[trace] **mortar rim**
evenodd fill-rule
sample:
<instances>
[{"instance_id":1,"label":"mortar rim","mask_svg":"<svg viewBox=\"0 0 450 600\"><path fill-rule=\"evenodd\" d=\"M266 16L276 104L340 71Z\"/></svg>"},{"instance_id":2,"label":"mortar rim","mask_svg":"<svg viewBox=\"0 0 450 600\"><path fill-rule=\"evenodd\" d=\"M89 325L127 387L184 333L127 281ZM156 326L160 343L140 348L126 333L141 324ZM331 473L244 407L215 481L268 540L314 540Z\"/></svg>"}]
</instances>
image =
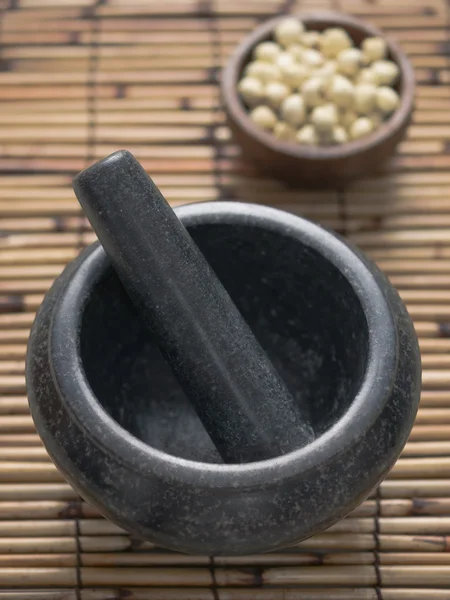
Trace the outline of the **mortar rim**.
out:
<instances>
[{"instance_id":1,"label":"mortar rim","mask_svg":"<svg viewBox=\"0 0 450 600\"><path fill-rule=\"evenodd\" d=\"M359 391L346 411L336 423L310 445L274 459L239 465L227 465L198 462L174 456L148 446L119 425L106 411L91 389L82 365L79 350L79 335L83 310L92 289L110 263L100 245L88 254L71 278L55 306L49 336L49 353L53 380L60 396L71 416L85 434L108 455L114 456L115 460L145 477L159 477L205 489L216 488L236 489L275 484L307 473L339 455L369 431L388 401L396 373L398 346L396 331L391 310L382 290L367 265L344 241L317 225L294 215L275 209L258 205L232 202L211 202L183 206L175 210L186 227L202 224L232 224L237 223L258 226L295 238L317 251L340 271L350 284L362 306L368 324L369 348L365 376Z\"/></svg>"}]
</instances>

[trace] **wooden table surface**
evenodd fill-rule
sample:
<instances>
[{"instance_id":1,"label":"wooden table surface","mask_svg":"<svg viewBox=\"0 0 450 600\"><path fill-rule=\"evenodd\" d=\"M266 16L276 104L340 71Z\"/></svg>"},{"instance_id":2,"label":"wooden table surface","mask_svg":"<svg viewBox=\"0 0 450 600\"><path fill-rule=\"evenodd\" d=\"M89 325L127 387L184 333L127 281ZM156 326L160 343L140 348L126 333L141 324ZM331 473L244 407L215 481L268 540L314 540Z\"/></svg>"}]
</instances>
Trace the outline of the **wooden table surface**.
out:
<instances>
[{"instance_id":1,"label":"wooden table surface","mask_svg":"<svg viewBox=\"0 0 450 600\"><path fill-rule=\"evenodd\" d=\"M450 600L450 52L449 6L445 0L133 0L0 0L0 600L445 600ZM267 203L317 221L344 233L372 256L396 284L415 321L423 354L424 390L416 425L400 460L381 487L356 512L324 533L282 553L238 558L195 557L167 552L129 537L81 501L53 466L39 440L28 412L24 379L24 359L29 326L45 292L67 262L94 239L72 191L71 177L90 162L124 146L140 159L173 205L199 201L230 199ZM243 163L224 123L217 86L221 68L235 44L259 22L277 13L320 8L342 10L366 19L395 36L414 63L418 84L415 118L397 156L378 177L337 190L317 191L294 190L256 174L251 166Z\"/></svg>"}]
</instances>

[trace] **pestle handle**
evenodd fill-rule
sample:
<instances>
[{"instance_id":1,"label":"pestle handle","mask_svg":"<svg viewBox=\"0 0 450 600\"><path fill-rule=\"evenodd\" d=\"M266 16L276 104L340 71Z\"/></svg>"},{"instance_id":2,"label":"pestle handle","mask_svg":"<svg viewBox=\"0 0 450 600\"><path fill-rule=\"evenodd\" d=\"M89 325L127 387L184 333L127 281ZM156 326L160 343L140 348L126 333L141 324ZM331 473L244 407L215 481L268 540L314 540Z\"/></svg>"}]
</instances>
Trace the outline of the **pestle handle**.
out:
<instances>
[{"instance_id":1,"label":"pestle handle","mask_svg":"<svg viewBox=\"0 0 450 600\"><path fill-rule=\"evenodd\" d=\"M249 462L278 456L310 443L314 438L313 430L223 286L184 227L149 176L130 152L120 150L81 172L74 180L74 189L79 201L132 301L150 330L224 460L233 463Z\"/></svg>"}]
</instances>

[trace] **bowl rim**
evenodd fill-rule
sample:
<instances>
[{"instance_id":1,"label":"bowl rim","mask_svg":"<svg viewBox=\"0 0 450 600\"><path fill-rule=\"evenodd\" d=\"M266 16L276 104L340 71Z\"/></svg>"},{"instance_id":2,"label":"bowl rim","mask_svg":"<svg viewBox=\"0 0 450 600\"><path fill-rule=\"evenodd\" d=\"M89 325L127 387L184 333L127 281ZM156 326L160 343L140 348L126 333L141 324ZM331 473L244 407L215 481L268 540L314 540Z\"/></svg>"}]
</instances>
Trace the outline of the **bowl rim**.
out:
<instances>
[{"instance_id":1,"label":"bowl rim","mask_svg":"<svg viewBox=\"0 0 450 600\"><path fill-rule=\"evenodd\" d=\"M79 350L81 319L92 289L111 264L100 244L88 251L55 303L49 335L49 355L52 377L60 398L71 417L86 436L106 454L121 464L145 477L156 477L203 489L226 489L235 490L273 484L307 474L311 470L336 459L370 431L389 399L396 377L398 342L396 328L390 307L379 284L362 258L351 249L343 240L315 224L296 216L277 209L251 204L228 202L210 202L183 206L177 209L176 213L186 227L209 224L240 224L262 227L297 240L317 251L334 265L347 279L361 304L368 324L369 348L366 369L361 386L345 414L328 430L308 446L269 460L243 464L214 464L194 461L171 455L147 445L122 427L108 414L92 390L83 367Z\"/></svg>"},{"instance_id":2,"label":"bowl rim","mask_svg":"<svg viewBox=\"0 0 450 600\"><path fill-rule=\"evenodd\" d=\"M291 15L278 16L268 20L257 27L239 43L222 71L221 84L221 94L226 112L244 130L246 134L274 152L286 155L290 158L308 159L317 161L349 158L377 147L384 141L392 137L410 118L414 104L415 75L412 65L404 52L397 43L375 26L360 19L337 12L329 11L316 11L312 12L297 12ZM272 134L263 130L252 122L237 92L237 84L241 70L246 63L254 47L259 43L266 40L277 24L289 16L297 17L308 26L326 23L331 27L340 26L346 29L350 27L361 30L367 37L380 36L385 40L389 54L400 69L401 92L400 97L400 105L389 119L367 136L335 146L317 146L297 145L284 141L277 140Z\"/></svg>"}]
</instances>

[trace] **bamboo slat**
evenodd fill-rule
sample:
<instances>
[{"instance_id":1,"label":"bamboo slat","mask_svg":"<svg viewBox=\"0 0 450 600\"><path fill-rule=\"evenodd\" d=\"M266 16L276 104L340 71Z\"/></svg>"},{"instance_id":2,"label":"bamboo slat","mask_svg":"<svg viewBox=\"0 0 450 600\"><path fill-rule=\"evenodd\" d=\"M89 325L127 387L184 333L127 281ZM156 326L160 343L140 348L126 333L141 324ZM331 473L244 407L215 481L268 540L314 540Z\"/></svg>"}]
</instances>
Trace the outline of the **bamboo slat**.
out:
<instances>
[{"instance_id":1,"label":"bamboo slat","mask_svg":"<svg viewBox=\"0 0 450 600\"><path fill-rule=\"evenodd\" d=\"M38 592L31 597L36 600L100 600L122 600L124 592L134 600L218 600L253 600L255 596L254 590L239 588L240 589L222 588L213 590L193 588L188 589L178 588L138 588L128 587L119 591L107 588L101 590L85 589L80 592L62 591L48 591L44 593ZM364 588L304 588L300 589L284 588L276 589L258 589L258 597L262 600L448 600L448 593L438 589L403 589L385 588L381 591ZM15 592L13 596L0 593L0 600L31 600L28 592Z\"/></svg>"},{"instance_id":2,"label":"bamboo slat","mask_svg":"<svg viewBox=\"0 0 450 600\"><path fill-rule=\"evenodd\" d=\"M223 569L219 567L214 570L216 583L220 586L246 586L251 587L262 585L293 585L312 586L316 585L343 586L360 586L371 587L376 586L379 576L383 585L390 586L448 586L449 569L440 565L408 565L402 566L380 565L377 570L375 566L355 565L353 566L277 567L260 570ZM157 569L141 569L124 567L120 569L96 567L80 567L81 582L86 586L158 586L209 587L214 584L210 570L199 567L194 569L161 567ZM77 573L74 567L19 568L0 567L0 578L8 587L71 587L77 585Z\"/></svg>"},{"instance_id":3,"label":"bamboo slat","mask_svg":"<svg viewBox=\"0 0 450 600\"><path fill-rule=\"evenodd\" d=\"M0 600L295 600L450 600L450 112L449 4L443 0L339 0L291 0L205 0L102 0L0 0L0 467ZM24 376L26 345L34 315L47 289L69 261L95 238L70 188L73 175L91 162L125 146L132 150L153 176L172 205L223 199L271 204L340 231L367 252L392 279L414 319L422 354L423 392L415 426L397 464L379 488L347 517L322 533L291 548L263 555L242 557L206 557L175 554L129 536L78 497L51 462L35 430L28 408ZM225 124L218 86L221 69L239 41L264 19L286 10L343 10L374 23L396 38L411 58L417 76L416 108L409 131L396 156L379 174L337 190L299 190L269 179L243 160Z\"/></svg>"}]
</instances>

